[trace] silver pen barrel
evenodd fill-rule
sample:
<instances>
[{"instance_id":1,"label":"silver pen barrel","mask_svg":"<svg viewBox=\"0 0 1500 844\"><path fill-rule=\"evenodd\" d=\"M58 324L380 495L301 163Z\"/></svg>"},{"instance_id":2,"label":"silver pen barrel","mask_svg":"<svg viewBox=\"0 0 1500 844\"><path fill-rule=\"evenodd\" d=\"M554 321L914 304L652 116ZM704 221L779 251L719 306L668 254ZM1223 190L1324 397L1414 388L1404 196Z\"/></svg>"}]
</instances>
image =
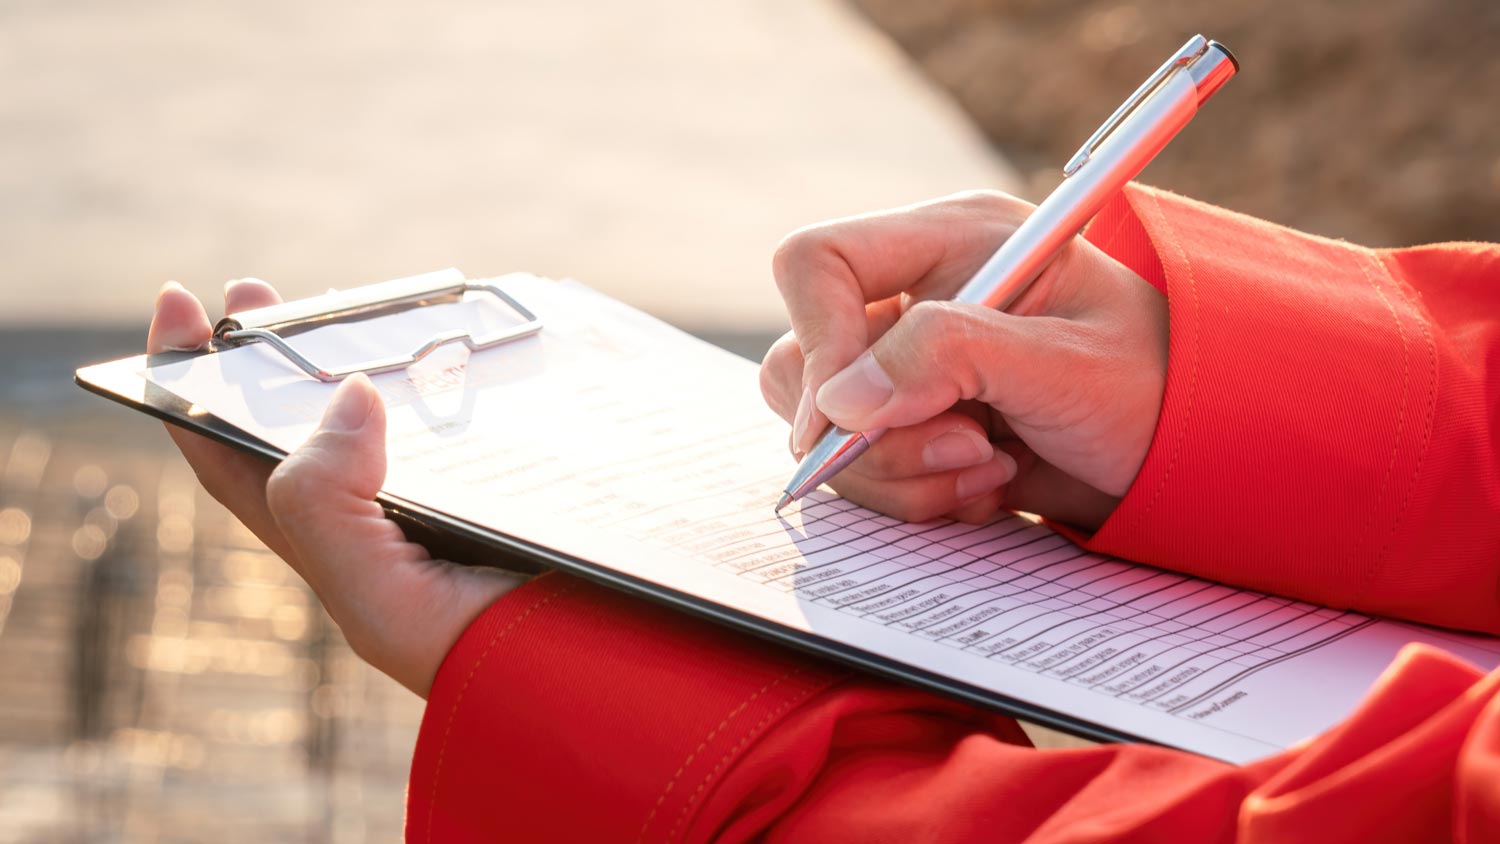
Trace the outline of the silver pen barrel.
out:
<instances>
[{"instance_id":1,"label":"silver pen barrel","mask_svg":"<svg viewBox=\"0 0 1500 844\"><path fill-rule=\"evenodd\" d=\"M1164 80L1156 94L1139 103L1129 118L1106 137L1086 162L1061 181L952 299L999 309L1007 308L1135 173L1139 173L1197 112L1196 82L1189 73L1177 73Z\"/></svg>"},{"instance_id":2,"label":"silver pen barrel","mask_svg":"<svg viewBox=\"0 0 1500 844\"><path fill-rule=\"evenodd\" d=\"M820 438L799 464L776 507L778 513L790 502L801 498L821 484L835 475L865 452L885 431L861 432L851 432L832 425Z\"/></svg>"}]
</instances>

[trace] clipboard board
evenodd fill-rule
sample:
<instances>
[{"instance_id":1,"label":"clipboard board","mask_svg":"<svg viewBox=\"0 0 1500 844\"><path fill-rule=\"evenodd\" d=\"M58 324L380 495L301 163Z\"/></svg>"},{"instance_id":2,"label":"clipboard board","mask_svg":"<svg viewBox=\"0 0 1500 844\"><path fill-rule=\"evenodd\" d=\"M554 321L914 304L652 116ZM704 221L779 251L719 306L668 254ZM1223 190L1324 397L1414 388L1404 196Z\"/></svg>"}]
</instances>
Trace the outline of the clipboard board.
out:
<instances>
[{"instance_id":1,"label":"clipboard board","mask_svg":"<svg viewBox=\"0 0 1500 844\"><path fill-rule=\"evenodd\" d=\"M1483 665L1500 665L1500 642L1315 606L1089 553L1039 525L1013 516L978 528L949 522L910 526L828 495L792 517L771 518L766 473L779 464L778 423L753 394L752 366L585 287L521 276L475 285L451 270L244 313L217 325L211 351L133 357L79 369L75 380L92 392L274 463L287 456L281 447L247 432L258 429L290 448L289 427L260 427L254 412L291 393L300 431L310 430L327 382L376 368L393 373L445 344L485 348L534 338L464 364L465 396L477 396L485 434L469 443L517 466L469 460L450 486L387 477L387 483L424 501L383 492L376 499L407 536L444 560L530 572L557 569L771 641L1089 740L1151 742L1237 763L1260 757L1337 723L1406 642L1426 641ZM145 375L151 367L182 363L166 378L198 378L183 391L212 401L213 390L242 378L265 389L222 406L241 423L216 418ZM660 458L695 440L677 415L685 370L698 373L696 448L713 454L716 464ZM559 471L484 490L500 497L475 507L471 484L546 464L523 462L534 454L561 461ZM520 321L450 304L505 291L529 299L550 328L512 294L499 299ZM674 486L685 469L711 478L655 509L654 470ZM1242 612L1281 628L1279 650L1252 623L1230 643L1210 641ZM405 437L444 436L413 404L389 405L406 419ZM331 331L306 341L301 362L280 348L298 333L321 326ZM610 527L642 508L657 527L640 534ZM1061 675L1048 667L1118 635L1118 639ZM1338 680L1287 718L1309 681ZM270 351L204 361L240 343L263 343ZM513 413L517 395L541 396L548 411ZM356 365L330 366L320 354L374 355ZM389 332L371 337L360 321L383 316ZM602 522L578 514L612 499ZM411 458L422 473L453 469ZM613 420L612 436L596 436L600 420ZM852 599L827 602L829 584ZM663 527L673 539L644 540ZM1038 631L1008 633L1035 620ZM567 451L546 450L556 435ZM574 436L600 447L579 450ZM713 516L726 507L738 521Z\"/></svg>"},{"instance_id":2,"label":"clipboard board","mask_svg":"<svg viewBox=\"0 0 1500 844\"><path fill-rule=\"evenodd\" d=\"M334 382L357 372L390 372L409 366L441 346L458 343L478 351L545 331L545 325L522 303L495 285L470 282L455 268L239 313L217 322L209 350L140 355L79 368L74 381L84 390L274 464L288 456L285 451L207 412L143 377L144 370L258 341L276 349L310 378ZM731 608L435 510L416 502L381 492L376 500L410 540L424 546L436 558L533 574L555 569L795 649L1089 740L1159 744L1146 738L1004 695ZM302 355L287 339L303 331L332 324L361 321L411 308L456 301L472 292L496 296L524 320L506 333L477 338L462 331L442 333L413 350L341 368L327 367Z\"/></svg>"}]
</instances>

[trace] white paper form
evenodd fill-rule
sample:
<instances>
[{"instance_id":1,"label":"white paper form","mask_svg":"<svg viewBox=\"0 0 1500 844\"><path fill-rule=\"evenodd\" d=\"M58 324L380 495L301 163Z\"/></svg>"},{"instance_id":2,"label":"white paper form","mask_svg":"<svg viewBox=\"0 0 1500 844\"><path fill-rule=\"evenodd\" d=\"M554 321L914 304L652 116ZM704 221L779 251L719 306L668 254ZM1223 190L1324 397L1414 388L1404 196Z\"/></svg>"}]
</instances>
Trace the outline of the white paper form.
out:
<instances>
[{"instance_id":1,"label":"white paper form","mask_svg":"<svg viewBox=\"0 0 1500 844\"><path fill-rule=\"evenodd\" d=\"M982 527L946 522L905 524L820 491L776 519L771 510L793 465L785 450L786 426L761 403L754 366L576 284L513 276L497 281L545 320L541 335L473 355L460 348L440 350L410 370L373 379L389 406L389 494L741 612L1118 731L1238 763L1269 754L1326 728L1348 713L1404 643L1425 640L1490 669L1500 662L1500 640L1453 634L1237 589L1085 552L1044 527L1016 516ZM305 377L271 349L252 345L149 370L148 379L278 447L291 451L311 433L334 387ZM479 330L509 320L502 309L478 298L300 334L293 341L321 364L341 365L414 347L430 335L462 323Z\"/></svg>"}]
</instances>

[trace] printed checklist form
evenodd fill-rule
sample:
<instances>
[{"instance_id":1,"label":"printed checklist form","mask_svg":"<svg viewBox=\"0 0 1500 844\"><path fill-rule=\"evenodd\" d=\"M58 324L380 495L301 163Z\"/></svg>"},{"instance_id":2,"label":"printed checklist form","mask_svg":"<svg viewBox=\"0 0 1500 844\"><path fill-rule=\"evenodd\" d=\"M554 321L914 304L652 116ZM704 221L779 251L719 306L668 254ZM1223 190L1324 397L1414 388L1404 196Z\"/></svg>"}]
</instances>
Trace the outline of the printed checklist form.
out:
<instances>
[{"instance_id":1,"label":"printed checklist form","mask_svg":"<svg viewBox=\"0 0 1500 844\"><path fill-rule=\"evenodd\" d=\"M659 597L857 664L1068 729L1160 743L1237 763L1271 754L1330 727L1351 711L1403 645L1425 641L1488 669L1500 664L1500 642L1332 609L1088 553L1032 519L1012 515L981 527L948 521L906 524L820 490L777 516L771 511L794 464L785 449L786 425L761 403L755 366L577 284L510 275L496 281L545 323L536 336L479 352L446 346L406 370L372 378L388 407L388 495L579 562L582 573L606 571ZM284 451L294 450L313 432L334 387L310 378L269 347L251 344L144 370L140 377ZM356 323L328 325L291 338L301 352L335 366L407 349L457 325L479 333L516 318L478 296Z\"/></svg>"}]
</instances>

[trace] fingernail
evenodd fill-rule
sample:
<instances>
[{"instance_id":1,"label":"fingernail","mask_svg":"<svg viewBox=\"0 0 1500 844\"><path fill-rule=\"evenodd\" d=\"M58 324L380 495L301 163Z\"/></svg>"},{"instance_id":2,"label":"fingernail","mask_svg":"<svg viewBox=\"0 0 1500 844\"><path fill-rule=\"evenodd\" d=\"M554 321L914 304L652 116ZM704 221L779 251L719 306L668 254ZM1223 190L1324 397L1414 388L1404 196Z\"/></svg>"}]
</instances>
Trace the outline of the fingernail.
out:
<instances>
[{"instance_id":1,"label":"fingernail","mask_svg":"<svg viewBox=\"0 0 1500 844\"><path fill-rule=\"evenodd\" d=\"M805 387L794 415L791 444L794 451L806 448L805 440L813 406L813 395L810 387Z\"/></svg>"},{"instance_id":2,"label":"fingernail","mask_svg":"<svg viewBox=\"0 0 1500 844\"><path fill-rule=\"evenodd\" d=\"M159 288L156 307L157 312L153 317L153 331L159 331L155 346L164 352L189 352L201 350L207 345L208 337L196 342L195 332L193 326L184 324L179 320L163 319L162 300L169 292L186 290L177 281L167 281Z\"/></svg>"},{"instance_id":3,"label":"fingernail","mask_svg":"<svg viewBox=\"0 0 1500 844\"><path fill-rule=\"evenodd\" d=\"M871 352L867 351L822 386L817 395L816 404L829 418L851 420L861 418L878 409L890 399L894 392L893 383Z\"/></svg>"},{"instance_id":4,"label":"fingernail","mask_svg":"<svg viewBox=\"0 0 1500 844\"><path fill-rule=\"evenodd\" d=\"M987 439L977 432L967 428L958 428L940 435L927 442L922 451L922 461L929 471L941 471L975 466L988 460L994 455L994 449Z\"/></svg>"},{"instance_id":5,"label":"fingernail","mask_svg":"<svg viewBox=\"0 0 1500 844\"><path fill-rule=\"evenodd\" d=\"M362 429L370 416L375 395L373 386L365 375L357 374L349 378L336 389L325 412L321 425L321 430L342 433L351 433Z\"/></svg>"},{"instance_id":6,"label":"fingernail","mask_svg":"<svg viewBox=\"0 0 1500 844\"><path fill-rule=\"evenodd\" d=\"M989 493L1013 479L1016 472L1015 460L1006 452L995 452L993 458L987 462L962 472L957 478L955 492L958 502L962 504Z\"/></svg>"}]
</instances>

